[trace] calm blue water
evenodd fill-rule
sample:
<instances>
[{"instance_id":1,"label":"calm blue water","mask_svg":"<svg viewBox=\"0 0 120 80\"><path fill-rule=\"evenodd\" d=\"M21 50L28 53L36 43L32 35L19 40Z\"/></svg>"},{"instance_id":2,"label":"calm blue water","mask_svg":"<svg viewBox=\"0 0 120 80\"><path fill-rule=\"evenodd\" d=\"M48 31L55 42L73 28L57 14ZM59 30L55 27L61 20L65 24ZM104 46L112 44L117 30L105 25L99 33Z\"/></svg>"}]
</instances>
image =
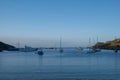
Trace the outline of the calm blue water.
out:
<instances>
[{"instance_id":1,"label":"calm blue water","mask_svg":"<svg viewBox=\"0 0 120 80\"><path fill-rule=\"evenodd\" d=\"M75 49L66 49L65 48L64 53L60 54L58 51L52 50L44 50L44 55L42 56L40 56L36 54L33 52L0 52L0 80L120 80L120 51L119 53L115 53L112 51L107 51L103 50L102 52L90 54L86 53L86 50L81 52L80 52Z\"/></svg>"}]
</instances>

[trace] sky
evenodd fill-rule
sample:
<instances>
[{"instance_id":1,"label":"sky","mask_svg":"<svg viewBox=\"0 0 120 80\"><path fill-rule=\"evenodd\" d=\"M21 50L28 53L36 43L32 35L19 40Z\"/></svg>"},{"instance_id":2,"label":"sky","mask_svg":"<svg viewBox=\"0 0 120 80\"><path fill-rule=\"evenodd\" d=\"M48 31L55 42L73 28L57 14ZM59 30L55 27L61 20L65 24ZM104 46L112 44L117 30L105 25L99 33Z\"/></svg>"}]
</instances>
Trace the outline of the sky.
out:
<instances>
[{"instance_id":1,"label":"sky","mask_svg":"<svg viewBox=\"0 0 120 80\"><path fill-rule=\"evenodd\" d=\"M115 37L118 38L120 37L120 0L0 0L0 41L4 42L17 46L18 41L19 42L21 47L25 45L31 46L34 47L52 47L59 46L59 42L61 37L62 39L62 46L67 47L83 46L87 46L90 38L93 44L97 41L96 40L97 36L100 42L104 41L113 40Z\"/></svg>"}]
</instances>

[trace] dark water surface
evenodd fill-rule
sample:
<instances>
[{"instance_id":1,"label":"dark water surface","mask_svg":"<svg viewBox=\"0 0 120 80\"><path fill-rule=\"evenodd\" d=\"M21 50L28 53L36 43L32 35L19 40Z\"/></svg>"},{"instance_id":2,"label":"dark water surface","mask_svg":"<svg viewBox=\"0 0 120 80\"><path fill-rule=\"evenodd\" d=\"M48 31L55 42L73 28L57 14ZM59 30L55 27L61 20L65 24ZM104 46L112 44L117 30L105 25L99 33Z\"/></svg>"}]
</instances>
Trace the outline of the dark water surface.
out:
<instances>
[{"instance_id":1,"label":"dark water surface","mask_svg":"<svg viewBox=\"0 0 120 80\"><path fill-rule=\"evenodd\" d=\"M33 52L0 52L0 80L120 80L120 51L119 53L115 53L112 51L107 51L103 50L102 52L90 54L86 53L86 51L80 52L74 49L68 49L63 51L65 52L61 54L57 51L51 50L44 50L44 55L42 56L40 56L36 54Z\"/></svg>"}]
</instances>

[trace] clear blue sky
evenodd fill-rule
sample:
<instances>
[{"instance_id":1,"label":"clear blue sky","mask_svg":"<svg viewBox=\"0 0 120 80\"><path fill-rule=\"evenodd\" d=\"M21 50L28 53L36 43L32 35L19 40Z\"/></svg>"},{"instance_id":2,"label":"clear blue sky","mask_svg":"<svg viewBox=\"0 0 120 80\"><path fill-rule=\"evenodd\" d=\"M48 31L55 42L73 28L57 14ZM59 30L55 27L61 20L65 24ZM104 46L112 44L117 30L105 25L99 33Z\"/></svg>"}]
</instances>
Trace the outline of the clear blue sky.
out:
<instances>
[{"instance_id":1,"label":"clear blue sky","mask_svg":"<svg viewBox=\"0 0 120 80\"><path fill-rule=\"evenodd\" d=\"M109 40L114 39L115 36L120 38L120 0L0 0L0 41L1 41L16 45L18 41L21 43L21 46L26 45L24 44L30 45L35 47L40 46L58 46L60 37L61 36L63 40L63 46L87 46L89 37L90 37L94 40L98 35L99 41L105 41Z\"/></svg>"}]
</instances>

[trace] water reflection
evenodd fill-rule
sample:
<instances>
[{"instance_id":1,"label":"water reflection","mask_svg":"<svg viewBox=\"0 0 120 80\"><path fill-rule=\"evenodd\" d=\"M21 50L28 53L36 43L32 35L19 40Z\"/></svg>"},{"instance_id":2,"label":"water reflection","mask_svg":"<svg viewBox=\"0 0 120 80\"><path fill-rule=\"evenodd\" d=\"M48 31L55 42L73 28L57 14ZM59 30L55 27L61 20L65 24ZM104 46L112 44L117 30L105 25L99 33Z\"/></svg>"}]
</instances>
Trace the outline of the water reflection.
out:
<instances>
[{"instance_id":1,"label":"water reflection","mask_svg":"<svg viewBox=\"0 0 120 80\"><path fill-rule=\"evenodd\" d=\"M119 74L120 72L120 59L118 58L120 58L118 53L115 53L114 56L114 69L115 75L116 75L120 76Z\"/></svg>"},{"instance_id":2,"label":"water reflection","mask_svg":"<svg viewBox=\"0 0 120 80\"><path fill-rule=\"evenodd\" d=\"M38 55L37 57L38 59L38 61L37 61L40 66L44 65L43 64L43 56Z\"/></svg>"},{"instance_id":3,"label":"water reflection","mask_svg":"<svg viewBox=\"0 0 120 80\"><path fill-rule=\"evenodd\" d=\"M104 51L100 53L90 54L84 53L86 52L81 52L71 51L67 51L61 54L58 52L52 52L46 51L44 55L42 56L36 54L31 52L32 53L25 53L9 52L4 54L0 54L0 80L5 79L6 76L8 76L9 77L7 79L11 78L11 80L15 79L17 80L14 75L18 76L18 80L22 77L20 76L24 76L25 79L33 80L36 79L45 79L47 80L49 78L53 79L53 77L60 78L60 77L65 78L67 78L75 80L76 78L78 79L82 77L83 78L90 79L94 79L95 77L95 80L99 79L104 80L104 79L107 80L111 79L115 80L120 79L120 55L119 53L115 53L108 51ZM30 78L31 75L33 75L33 78ZM10 76L7 75L12 75Z\"/></svg>"}]
</instances>

